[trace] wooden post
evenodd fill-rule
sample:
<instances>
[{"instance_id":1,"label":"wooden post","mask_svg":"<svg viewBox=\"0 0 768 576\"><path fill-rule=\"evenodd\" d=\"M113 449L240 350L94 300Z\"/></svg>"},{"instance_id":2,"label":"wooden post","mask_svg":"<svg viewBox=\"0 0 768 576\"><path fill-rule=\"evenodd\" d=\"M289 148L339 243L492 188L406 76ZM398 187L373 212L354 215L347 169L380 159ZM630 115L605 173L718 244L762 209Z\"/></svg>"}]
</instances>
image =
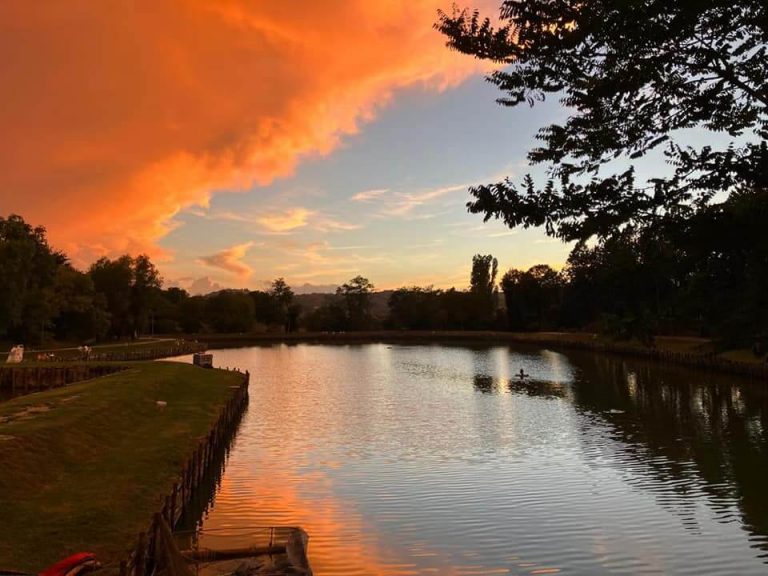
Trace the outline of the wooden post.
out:
<instances>
[{"instance_id":1,"label":"wooden post","mask_svg":"<svg viewBox=\"0 0 768 576\"><path fill-rule=\"evenodd\" d=\"M170 526L172 521L171 510L171 496L166 494L164 501L163 512L163 517Z\"/></svg>"},{"instance_id":2,"label":"wooden post","mask_svg":"<svg viewBox=\"0 0 768 576\"><path fill-rule=\"evenodd\" d=\"M150 570L154 569L154 560L156 560L157 554L157 535L159 527L159 514L156 513L153 517L153 520L150 527L150 534L147 548L148 552L148 559L150 563Z\"/></svg>"},{"instance_id":3,"label":"wooden post","mask_svg":"<svg viewBox=\"0 0 768 576\"><path fill-rule=\"evenodd\" d=\"M196 453L196 465L197 469L196 486L196 490L202 481L203 473L203 467L202 452L203 454L202 444L199 444Z\"/></svg>"},{"instance_id":4,"label":"wooden post","mask_svg":"<svg viewBox=\"0 0 768 576\"><path fill-rule=\"evenodd\" d=\"M177 499L177 494L179 487L178 483L174 483L171 496L170 511L170 520L169 525L172 530L176 523Z\"/></svg>"},{"instance_id":5,"label":"wooden post","mask_svg":"<svg viewBox=\"0 0 768 576\"><path fill-rule=\"evenodd\" d=\"M141 532L139 535L137 544L134 555L134 576L144 576L145 570L147 545L145 532Z\"/></svg>"},{"instance_id":6,"label":"wooden post","mask_svg":"<svg viewBox=\"0 0 768 576\"><path fill-rule=\"evenodd\" d=\"M187 467L186 464L182 470L181 478L179 498L179 502L180 516L183 515L187 502L186 498L187 494L186 486L187 478Z\"/></svg>"}]
</instances>

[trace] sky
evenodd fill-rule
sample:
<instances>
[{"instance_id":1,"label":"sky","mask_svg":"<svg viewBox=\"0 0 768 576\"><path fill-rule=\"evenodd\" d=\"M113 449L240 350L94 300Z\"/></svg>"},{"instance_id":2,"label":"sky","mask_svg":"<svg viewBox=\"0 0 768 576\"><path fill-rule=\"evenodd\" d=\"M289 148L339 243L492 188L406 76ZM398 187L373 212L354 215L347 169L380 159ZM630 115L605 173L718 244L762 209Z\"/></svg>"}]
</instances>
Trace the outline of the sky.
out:
<instances>
[{"instance_id":1,"label":"sky","mask_svg":"<svg viewBox=\"0 0 768 576\"><path fill-rule=\"evenodd\" d=\"M404 285L467 286L473 253L495 254L502 270L542 263L562 267L570 248L536 230L511 230L466 212L469 186L527 174L526 156L538 128L565 116L556 102L508 110L494 103L499 92L484 80L488 65L448 50L433 26L438 8L451 9L444 0L295 0L288 2L162 0L121 2L4 0L0 5L0 214L18 213L31 223L45 225L51 242L82 268L102 255L149 253L168 282L200 293L224 287L259 289L278 276L301 290L329 289L361 273L382 290ZM499 2L480 0L471 4L492 15Z\"/></svg>"}]
</instances>

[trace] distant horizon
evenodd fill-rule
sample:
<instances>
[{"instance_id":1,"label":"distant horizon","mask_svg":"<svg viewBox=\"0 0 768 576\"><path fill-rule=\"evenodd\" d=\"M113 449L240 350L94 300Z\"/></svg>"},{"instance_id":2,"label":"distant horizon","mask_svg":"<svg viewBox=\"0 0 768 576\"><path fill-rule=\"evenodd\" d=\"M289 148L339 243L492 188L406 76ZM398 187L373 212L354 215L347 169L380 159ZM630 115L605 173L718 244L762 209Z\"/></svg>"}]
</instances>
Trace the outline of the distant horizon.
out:
<instances>
[{"instance_id":1,"label":"distant horizon","mask_svg":"<svg viewBox=\"0 0 768 576\"><path fill-rule=\"evenodd\" d=\"M316 294L333 294L339 286L361 273L350 271L349 276L338 280L316 284L311 282L293 282L289 276L276 276L271 278L249 279L246 285L228 285L225 279L221 282L208 275L197 277L168 277L163 270L167 261L162 258L153 261L158 267L164 288L182 288L191 295L204 295L226 290L268 290L272 282L277 278L283 278L297 295ZM472 263L471 259L466 262L465 270L452 280L441 280L439 273L433 279L423 278L422 282L405 282L383 285L377 282L375 277L367 277L375 285L375 292L390 291L405 287L431 287L435 289L453 289L464 290L469 288ZM96 258L90 262L79 262L49 240L49 244L52 249L63 253L72 266L85 273L99 259ZM22 214L0 214L0 217L19 216L29 225L34 228L41 227L46 230L46 235L50 237L47 225L26 220ZM136 257L139 253L125 253L104 254L98 257L115 258L125 255ZM513 265L506 266L500 260L498 280L504 272L517 267ZM546 264L559 271L565 265L552 265L545 262L535 262L534 264ZM522 266L523 270L531 266Z\"/></svg>"}]
</instances>

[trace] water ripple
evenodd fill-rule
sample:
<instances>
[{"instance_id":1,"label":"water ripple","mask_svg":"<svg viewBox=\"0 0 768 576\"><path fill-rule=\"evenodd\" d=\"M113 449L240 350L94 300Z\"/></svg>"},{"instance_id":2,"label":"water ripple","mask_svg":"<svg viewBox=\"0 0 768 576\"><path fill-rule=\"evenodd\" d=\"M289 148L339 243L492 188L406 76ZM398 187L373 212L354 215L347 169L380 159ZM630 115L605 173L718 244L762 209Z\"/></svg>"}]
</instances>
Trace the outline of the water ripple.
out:
<instances>
[{"instance_id":1,"label":"water ripple","mask_svg":"<svg viewBox=\"0 0 768 576\"><path fill-rule=\"evenodd\" d=\"M302 525L309 533L311 559L317 575L641 574L765 574L768 548L768 459L766 394L729 382L714 382L689 372L665 370L603 357L542 351L518 352L505 347L477 348L430 346L320 346L298 345L216 351L216 362L252 371L251 403L217 493L202 523L204 531L230 538L250 527ZM522 380L515 376L521 367L531 378Z\"/></svg>"}]
</instances>

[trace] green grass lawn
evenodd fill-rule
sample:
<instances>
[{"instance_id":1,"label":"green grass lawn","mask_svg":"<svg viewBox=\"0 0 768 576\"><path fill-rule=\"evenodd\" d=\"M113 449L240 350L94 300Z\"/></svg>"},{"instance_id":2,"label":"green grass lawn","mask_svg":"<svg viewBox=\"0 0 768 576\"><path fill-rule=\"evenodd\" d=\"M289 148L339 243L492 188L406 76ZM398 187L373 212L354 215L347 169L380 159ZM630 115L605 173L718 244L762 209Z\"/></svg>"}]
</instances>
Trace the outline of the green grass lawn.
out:
<instances>
[{"instance_id":1,"label":"green grass lawn","mask_svg":"<svg viewBox=\"0 0 768 576\"><path fill-rule=\"evenodd\" d=\"M134 364L124 372L46 392L32 394L0 404L0 568L36 571L74 551L94 551L109 570L114 572L139 533L148 526L152 514L160 509L163 496L169 492L182 466L200 438L207 434L240 377L235 373L203 369L180 363L151 362ZM167 407L159 409L156 400L167 401Z\"/></svg>"}]
</instances>

